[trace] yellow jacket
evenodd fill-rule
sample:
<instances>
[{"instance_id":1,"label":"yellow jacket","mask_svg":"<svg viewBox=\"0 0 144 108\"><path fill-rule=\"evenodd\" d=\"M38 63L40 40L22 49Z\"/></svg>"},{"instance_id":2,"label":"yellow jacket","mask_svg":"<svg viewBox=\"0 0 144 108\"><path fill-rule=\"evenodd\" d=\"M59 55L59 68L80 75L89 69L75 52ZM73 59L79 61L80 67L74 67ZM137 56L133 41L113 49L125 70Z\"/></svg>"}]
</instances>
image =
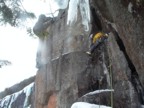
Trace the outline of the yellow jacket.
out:
<instances>
[{"instance_id":1,"label":"yellow jacket","mask_svg":"<svg viewBox=\"0 0 144 108\"><path fill-rule=\"evenodd\" d=\"M95 35L93 38L92 42L94 43L99 39L104 36L105 36L105 34L101 32L99 32L96 34Z\"/></svg>"}]
</instances>

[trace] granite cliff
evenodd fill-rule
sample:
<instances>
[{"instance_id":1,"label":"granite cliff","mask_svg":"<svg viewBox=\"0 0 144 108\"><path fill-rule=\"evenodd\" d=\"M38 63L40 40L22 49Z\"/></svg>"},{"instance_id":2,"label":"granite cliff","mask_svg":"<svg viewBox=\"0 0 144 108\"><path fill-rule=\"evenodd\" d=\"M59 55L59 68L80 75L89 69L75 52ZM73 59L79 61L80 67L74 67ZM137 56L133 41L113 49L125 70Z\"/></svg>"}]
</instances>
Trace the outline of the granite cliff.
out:
<instances>
[{"instance_id":1,"label":"granite cliff","mask_svg":"<svg viewBox=\"0 0 144 108\"><path fill-rule=\"evenodd\" d=\"M90 0L90 14L91 20L89 23L89 29L87 32L82 22L82 17L79 11L76 22L72 23L71 25L67 25L67 19L68 13L67 9L60 12L59 16L52 25L50 25L49 33L48 37L43 41L41 53L41 60L46 60L43 65L39 69L36 79L36 98L35 102L36 108L43 108L49 106L49 101L50 103L52 97L56 98L56 101L53 101L54 106L48 108L55 108L55 104L59 108L69 108L74 102L79 101L84 101L97 104L102 104L110 106L112 105L115 108L140 108L143 103L144 105L143 82L143 70L144 65L143 61L144 57L143 44L144 39L143 36L144 24L143 16L140 11L143 11L143 2L117 0L118 1L102 0ZM90 57L85 53L88 49L89 45L89 40L88 38L89 34L96 32L96 31L101 30L105 32L110 32L108 40L104 43L96 50L94 55ZM86 93L102 89L114 89L114 92L100 93L100 95L86 96L82 96L86 94ZM130 3L133 4L133 7L129 7Z\"/></svg>"},{"instance_id":2,"label":"granite cliff","mask_svg":"<svg viewBox=\"0 0 144 108\"><path fill-rule=\"evenodd\" d=\"M82 21L84 17L81 13L81 7L79 4L77 18L73 23L69 24L68 25L67 20L69 15L68 8L64 9L60 9L59 14L56 18L51 18L49 23L47 23L49 27L42 26L44 27L41 31L47 32L44 37L39 37L39 48L37 54L37 66L38 70L36 75L35 84L35 97L33 101L34 103L34 108L70 108L74 102L88 102L90 103L111 106L114 108L141 108L144 103L144 72L143 74L144 66L144 38L143 33L144 31L143 0L87 0L83 1L89 1L90 17L90 21L88 21L88 25ZM97 31L102 31L110 34L109 35L108 39L97 48L92 56L89 56L86 52L89 48L89 35ZM93 93L93 91L97 91L97 89L101 93Z\"/></svg>"}]
</instances>

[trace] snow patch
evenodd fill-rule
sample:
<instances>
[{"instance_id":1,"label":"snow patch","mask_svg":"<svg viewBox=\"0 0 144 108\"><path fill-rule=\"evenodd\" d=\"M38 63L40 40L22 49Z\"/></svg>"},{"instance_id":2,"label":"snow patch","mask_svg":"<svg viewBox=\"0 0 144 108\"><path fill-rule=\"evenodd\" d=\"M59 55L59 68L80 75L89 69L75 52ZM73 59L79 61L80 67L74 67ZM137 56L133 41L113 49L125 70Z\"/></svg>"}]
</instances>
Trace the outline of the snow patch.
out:
<instances>
[{"instance_id":1,"label":"snow patch","mask_svg":"<svg viewBox=\"0 0 144 108\"><path fill-rule=\"evenodd\" d=\"M78 102L74 103L71 107L72 108L110 108L112 107L101 105L92 104L84 102Z\"/></svg>"}]
</instances>

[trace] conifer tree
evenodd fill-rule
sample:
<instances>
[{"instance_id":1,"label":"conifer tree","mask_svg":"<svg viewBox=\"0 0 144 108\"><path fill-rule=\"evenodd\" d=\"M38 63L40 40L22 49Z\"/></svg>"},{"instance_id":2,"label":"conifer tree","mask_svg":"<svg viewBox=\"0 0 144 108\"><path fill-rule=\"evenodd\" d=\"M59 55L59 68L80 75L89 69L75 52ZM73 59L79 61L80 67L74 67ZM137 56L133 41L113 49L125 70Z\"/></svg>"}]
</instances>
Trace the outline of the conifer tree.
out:
<instances>
[{"instance_id":1,"label":"conifer tree","mask_svg":"<svg viewBox=\"0 0 144 108\"><path fill-rule=\"evenodd\" d=\"M27 18L33 18L31 19L35 18L35 14L30 12L27 12L24 8L21 1L19 0L0 0L0 23L1 25L10 24L12 26L17 27L23 23L23 22L27 20Z\"/></svg>"}]
</instances>

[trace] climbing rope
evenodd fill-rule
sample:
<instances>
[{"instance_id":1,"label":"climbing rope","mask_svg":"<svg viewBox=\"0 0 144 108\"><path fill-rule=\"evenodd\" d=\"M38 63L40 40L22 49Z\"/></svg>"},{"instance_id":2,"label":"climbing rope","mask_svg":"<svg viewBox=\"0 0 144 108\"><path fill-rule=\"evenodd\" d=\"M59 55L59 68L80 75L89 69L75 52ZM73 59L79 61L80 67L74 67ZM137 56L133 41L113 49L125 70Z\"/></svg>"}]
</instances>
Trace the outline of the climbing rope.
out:
<instances>
[{"instance_id":1,"label":"climbing rope","mask_svg":"<svg viewBox=\"0 0 144 108\"><path fill-rule=\"evenodd\" d=\"M109 59L109 71L110 77L110 81L111 95L111 107L113 108L113 90L112 92L113 87L112 74L112 62L110 54L110 50L108 42L107 41L107 46Z\"/></svg>"},{"instance_id":2,"label":"climbing rope","mask_svg":"<svg viewBox=\"0 0 144 108\"><path fill-rule=\"evenodd\" d=\"M100 108L101 104L100 106L100 79L99 81L99 108Z\"/></svg>"}]
</instances>

